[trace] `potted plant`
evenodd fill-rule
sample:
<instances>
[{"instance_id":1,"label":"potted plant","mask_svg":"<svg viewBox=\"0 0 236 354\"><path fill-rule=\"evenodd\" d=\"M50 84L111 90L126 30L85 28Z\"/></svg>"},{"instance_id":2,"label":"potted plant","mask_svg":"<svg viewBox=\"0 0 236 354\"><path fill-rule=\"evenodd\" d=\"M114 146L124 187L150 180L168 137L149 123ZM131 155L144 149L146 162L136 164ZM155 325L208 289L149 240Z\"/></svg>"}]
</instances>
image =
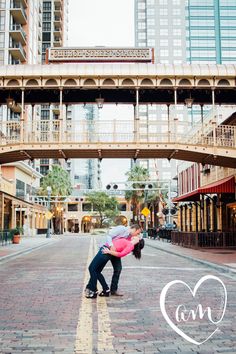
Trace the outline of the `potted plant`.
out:
<instances>
[{"instance_id":1,"label":"potted plant","mask_svg":"<svg viewBox=\"0 0 236 354\"><path fill-rule=\"evenodd\" d=\"M11 230L12 236L12 243L15 244L19 244L20 242L20 240L21 228L17 227L15 229Z\"/></svg>"}]
</instances>

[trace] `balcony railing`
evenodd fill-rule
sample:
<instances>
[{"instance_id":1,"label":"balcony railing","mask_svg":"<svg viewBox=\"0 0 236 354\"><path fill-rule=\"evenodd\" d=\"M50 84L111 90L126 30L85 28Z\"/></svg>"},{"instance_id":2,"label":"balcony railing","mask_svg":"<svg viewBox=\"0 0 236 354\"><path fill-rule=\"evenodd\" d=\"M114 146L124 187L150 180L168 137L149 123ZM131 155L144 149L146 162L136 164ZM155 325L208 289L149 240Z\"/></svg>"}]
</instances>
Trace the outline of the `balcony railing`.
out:
<instances>
[{"instance_id":1,"label":"balcony railing","mask_svg":"<svg viewBox=\"0 0 236 354\"><path fill-rule=\"evenodd\" d=\"M18 58L21 62L25 62L26 60L26 53L21 43L19 42L17 43L12 43L9 48L9 52L10 51L13 58L17 60Z\"/></svg>"},{"instance_id":2,"label":"balcony railing","mask_svg":"<svg viewBox=\"0 0 236 354\"><path fill-rule=\"evenodd\" d=\"M171 243L177 245L184 247L192 248L196 249L201 248L230 248L236 246L236 232L183 232L171 231Z\"/></svg>"},{"instance_id":3,"label":"balcony railing","mask_svg":"<svg viewBox=\"0 0 236 354\"><path fill-rule=\"evenodd\" d=\"M16 1L11 1L11 6L10 10L16 22L19 22L21 24L26 24L27 20L27 15L25 10L21 3Z\"/></svg>"},{"instance_id":4,"label":"balcony railing","mask_svg":"<svg viewBox=\"0 0 236 354\"><path fill-rule=\"evenodd\" d=\"M10 29L10 33L14 41L19 42L23 43L21 44L26 44L26 34L23 29L21 25L19 24L13 24Z\"/></svg>"},{"instance_id":5,"label":"balcony railing","mask_svg":"<svg viewBox=\"0 0 236 354\"><path fill-rule=\"evenodd\" d=\"M85 143L89 142L94 143L143 143L188 144L188 146L213 146L225 148L236 148L236 126L220 126L216 128L216 134L214 136L200 136L190 142L188 137L187 128L183 132L179 132L173 129L168 132L162 132L163 122L151 122L149 128L143 131L131 120L119 120L107 121L98 120L94 121L82 120L64 120L59 119L53 120L37 121L25 123L19 123L24 133L21 137L25 142L30 142L34 143L43 142ZM12 122L0 122L0 129L6 136L8 141L11 141L12 136L5 133L11 126ZM54 104L53 109L59 112L59 107Z\"/></svg>"}]
</instances>

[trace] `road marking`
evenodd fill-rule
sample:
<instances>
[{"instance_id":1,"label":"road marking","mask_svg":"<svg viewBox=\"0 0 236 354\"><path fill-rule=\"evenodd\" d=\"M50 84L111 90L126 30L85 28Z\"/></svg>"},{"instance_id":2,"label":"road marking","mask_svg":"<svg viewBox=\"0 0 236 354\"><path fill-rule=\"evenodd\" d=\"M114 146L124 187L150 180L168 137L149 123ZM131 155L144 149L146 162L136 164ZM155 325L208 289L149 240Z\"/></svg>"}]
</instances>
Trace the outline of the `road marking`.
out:
<instances>
[{"instance_id":1,"label":"road marking","mask_svg":"<svg viewBox=\"0 0 236 354\"><path fill-rule=\"evenodd\" d=\"M93 346L93 333L92 310L92 299L86 299L82 294L82 299L77 327L74 354L92 354ZM89 276L88 267L90 263L93 256L94 246L94 240L95 239L91 238L90 243L87 262L84 280L83 285L83 289L85 288L88 282Z\"/></svg>"},{"instance_id":2,"label":"road marking","mask_svg":"<svg viewBox=\"0 0 236 354\"><path fill-rule=\"evenodd\" d=\"M98 295L97 302L98 326L98 344L97 342L98 353L103 352L108 352L109 350L109 354L111 354L115 353L113 345L113 338L110 323L111 325L111 322L108 310L106 299L105 297L99 297ZM97 242L95 246L97 252Z\"/></svg>"}]
</instances>

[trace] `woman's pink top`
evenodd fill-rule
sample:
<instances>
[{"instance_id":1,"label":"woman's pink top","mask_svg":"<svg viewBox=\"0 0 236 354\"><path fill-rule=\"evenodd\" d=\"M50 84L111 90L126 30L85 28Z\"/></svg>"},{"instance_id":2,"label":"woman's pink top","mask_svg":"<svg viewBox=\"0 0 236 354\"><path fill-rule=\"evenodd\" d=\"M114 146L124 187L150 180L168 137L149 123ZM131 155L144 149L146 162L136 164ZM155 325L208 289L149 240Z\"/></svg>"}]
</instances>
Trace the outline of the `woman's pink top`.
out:
<instances>
[{"instance_id":1,"label":"woman's pink top","mask_svg":"<svg viewBox=\"0 0 236 354\"><path fill-rule=\"evenodd\" d=\"M122 257L126 256L128 254L134 249L134 245L128 240L124 238L119 238L121 239L113 239L113 244L116 250L117 253L118 251L117 257L121 258Z\"/></svg>"}]
</instances>

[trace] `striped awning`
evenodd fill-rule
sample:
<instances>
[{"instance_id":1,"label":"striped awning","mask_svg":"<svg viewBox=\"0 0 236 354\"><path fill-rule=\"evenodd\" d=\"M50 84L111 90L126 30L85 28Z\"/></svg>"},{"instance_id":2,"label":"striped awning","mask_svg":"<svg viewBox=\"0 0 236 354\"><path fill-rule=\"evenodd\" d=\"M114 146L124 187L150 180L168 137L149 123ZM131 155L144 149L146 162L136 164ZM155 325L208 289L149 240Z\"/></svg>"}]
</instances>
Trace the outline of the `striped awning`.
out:
<instances>
[{"instance_id":1,"label":"striped awning","mask_svg":"<svg viewBox=\"0 0 236 354\"><path fill-rule=\"evenodd\" d=\"M171 201L175 202L190 201L195 201L200 200L200 195L203 194L214 194L231 193L235 193L235 178L236 177L232 176L220 180L215 182L201 187L195 190L175 198Z\"/></svg>"}]
</instances>

